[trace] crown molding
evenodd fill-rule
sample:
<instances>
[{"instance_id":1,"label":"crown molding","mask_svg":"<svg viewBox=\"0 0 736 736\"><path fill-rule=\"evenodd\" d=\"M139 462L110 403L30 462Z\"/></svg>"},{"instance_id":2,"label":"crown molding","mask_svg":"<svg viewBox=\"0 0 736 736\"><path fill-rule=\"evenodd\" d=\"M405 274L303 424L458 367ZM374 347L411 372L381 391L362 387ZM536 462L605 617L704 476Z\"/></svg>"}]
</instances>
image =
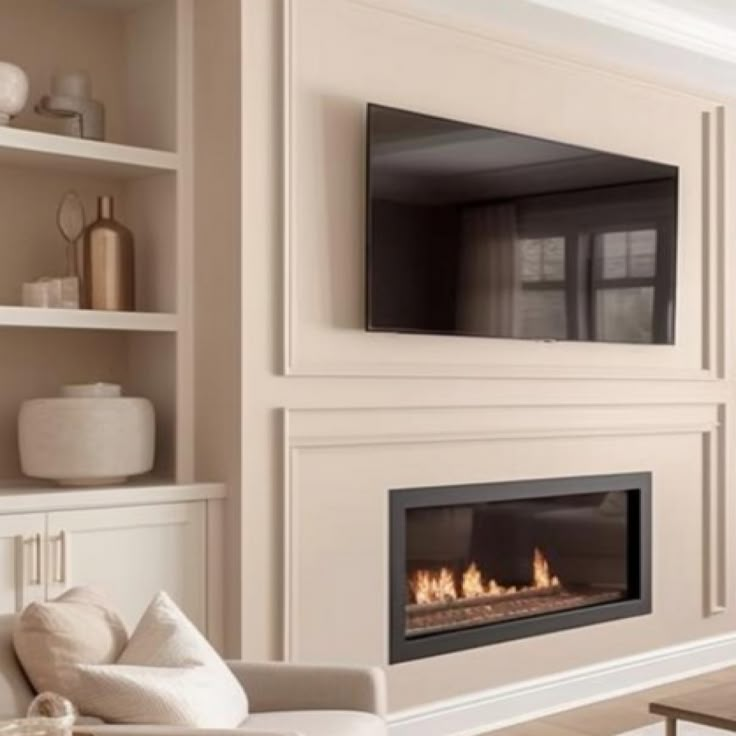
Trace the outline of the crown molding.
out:
<instances>
[{"instance_id":1,"label":"crown molding","mask_svg":"<svg viewBox=\"0 0 736 736\"><path fill-rule=\"evenodd\" d=\"M736 64L736 30L704 19L695 14L674 8L657 0L529 0L534 4L575 16L582 17L595 22L724 61Z\"/></svg>"}]
</instances>

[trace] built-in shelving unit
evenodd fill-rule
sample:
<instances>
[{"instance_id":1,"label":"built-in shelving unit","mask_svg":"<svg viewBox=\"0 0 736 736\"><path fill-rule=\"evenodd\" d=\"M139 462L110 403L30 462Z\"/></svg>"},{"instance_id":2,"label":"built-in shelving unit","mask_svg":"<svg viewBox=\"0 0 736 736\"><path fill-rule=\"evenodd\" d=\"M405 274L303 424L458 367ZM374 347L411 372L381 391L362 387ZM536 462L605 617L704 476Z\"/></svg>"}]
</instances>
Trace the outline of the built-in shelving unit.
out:
<instances>
[{"instance_id":1,"label":"built-in shelving unit","mask_svg":"<svg viewBox=\"0 0 736 736\"><path fill-rule=\"evenodd\" d=\"M0 0L0 45L2 60L19 64L29 76L31 91L27 106L9 127L0 127L0 351L0 501L18 485L11 479L21 475L17 455L16 416L23 399L55 394L61 383L107 381L121 383L126 394L145 396L153 401L157 417L157 457L154 475L171 488L193 488L193 322L191 294L193 290L192 99L192 0L66 0ZM64 243L56 228L56 209L65 191L76 190L84 203L88 221L94 220L97 195L113 194L118 218L134 232L136 252L136 312L116 312L21 307L22 282L64 274ZM91 73L93 96L106 106L106 141L85 140L59 135L58 122L34 113L34 104L48 91L52 74L83 69ZM40 504L52 490L34 490L31 494ZM89 499L89 491L63 491L72 494ZM159 481L134 488L162 488ZM19 485L19 492L29 493L27 485Z\"/></svg>"},{"instance_id":2,"label":"built-in shelving unit","mask_svg":"<svg viewBox=\"0 0 736 736\"><path fill-rule=\"evenodd\" d=\"M221 501L239 488L239 262L239 69L238 64L239 2L229 0L0 0L0 60L18 64L30 76L30 100L8 128L0 126L0 549L0 613L17 612L30 601L51 599L72 585L95 585L118 601L133 626L156 590L166 589L215 644L223 645L225 594L232 596L228 610L239 609L237 578L223 581L226 527L237 523L237 512L226 515ZM126 395L150 398L156 411L156 462L151 474L111 487L65 488L22 476L18 454L17 417L23 400L58 394L61 384L100 382L120 383ZM57 229L56 212L61 199L71 189L81 197L89 223L94 219L98 195L113 195L116 217L133 231L135 242L136 312L31 308L22 306L22 283L65 274L65 242ZM53 74L82 70L90 72L93 97L106 106L105 141L84 140L60 135L59 121L35 114L34 105L48 92ZM198 247L195 252L195 184ZM198 343L195 352L195 299Z\"/></svg>"}]
</instances>

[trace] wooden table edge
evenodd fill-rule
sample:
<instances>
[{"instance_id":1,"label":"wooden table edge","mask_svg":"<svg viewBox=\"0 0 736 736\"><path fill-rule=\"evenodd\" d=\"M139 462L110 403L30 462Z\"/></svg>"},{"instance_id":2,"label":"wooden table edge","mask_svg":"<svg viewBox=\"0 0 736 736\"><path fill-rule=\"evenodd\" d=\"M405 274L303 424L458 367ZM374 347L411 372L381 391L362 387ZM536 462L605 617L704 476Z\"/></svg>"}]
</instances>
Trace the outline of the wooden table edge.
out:
<instances>
[{"instance_id":1,"label":"wooden table edge","mask_svg":"<svg viewBox=\"0 0 736 736\"><path fill-rule=\"evenodd\" d=\"M720 717L686 709L664 703L653 702L649 704L649 713L662 716L668 719L681 720L689 722L733 732L736 732L736 719L722 718Z\"/></svg>"}]
</instances>

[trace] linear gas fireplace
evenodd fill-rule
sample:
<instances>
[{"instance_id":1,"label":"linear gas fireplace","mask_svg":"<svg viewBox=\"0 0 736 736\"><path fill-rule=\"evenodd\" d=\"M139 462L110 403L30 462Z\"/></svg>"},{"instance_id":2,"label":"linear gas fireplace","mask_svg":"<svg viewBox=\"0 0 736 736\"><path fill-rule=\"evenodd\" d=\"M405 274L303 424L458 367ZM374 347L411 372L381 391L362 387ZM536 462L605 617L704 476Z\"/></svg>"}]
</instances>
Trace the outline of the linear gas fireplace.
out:
<instances>
[{"instance_id":1,"label":"linear gas fireplace","mask_svg":"<svg viewBox=\"0 0 736 736\"><path fill-rule=\"evenodd\" d=\"M394 663L651 612L651 474L631 474L549 479L518 482L392 490L390 496L390 661Z\"/></svg>"}]
</instances>

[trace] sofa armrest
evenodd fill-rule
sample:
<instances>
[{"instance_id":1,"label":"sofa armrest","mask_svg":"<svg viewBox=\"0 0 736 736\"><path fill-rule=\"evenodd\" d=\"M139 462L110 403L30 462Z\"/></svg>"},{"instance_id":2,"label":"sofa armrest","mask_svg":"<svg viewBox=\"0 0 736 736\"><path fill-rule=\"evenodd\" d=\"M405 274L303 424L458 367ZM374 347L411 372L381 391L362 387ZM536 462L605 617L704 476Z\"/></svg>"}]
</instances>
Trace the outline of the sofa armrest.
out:
<instances>
[{"instance_id":1,"label":"sofa armrest","mask_svg":"<svg viewBox=\"0 0 736 736\"><path fill-rule=\"evenodd\" d=\"M73 736L304 736L300 732L290 731L242 731L238 729L212 729L157 725L131 725L106 724L102 725L80 725L73 728Z\"/></svg>"},{"instance_id":2,"label":"sofa armrest","mask_svg":"<svg viewBox=\"0 0 736 736\"><path fill-rule=\"evenodd\" d=\"M386 710L386 695L385 676L381 669L372 667L325 666L284 663L259 663L227 662L231 669L246 691L252 712L295 710L348 710L368 712L384 717Z\"/></svg>"}]
</instances>

